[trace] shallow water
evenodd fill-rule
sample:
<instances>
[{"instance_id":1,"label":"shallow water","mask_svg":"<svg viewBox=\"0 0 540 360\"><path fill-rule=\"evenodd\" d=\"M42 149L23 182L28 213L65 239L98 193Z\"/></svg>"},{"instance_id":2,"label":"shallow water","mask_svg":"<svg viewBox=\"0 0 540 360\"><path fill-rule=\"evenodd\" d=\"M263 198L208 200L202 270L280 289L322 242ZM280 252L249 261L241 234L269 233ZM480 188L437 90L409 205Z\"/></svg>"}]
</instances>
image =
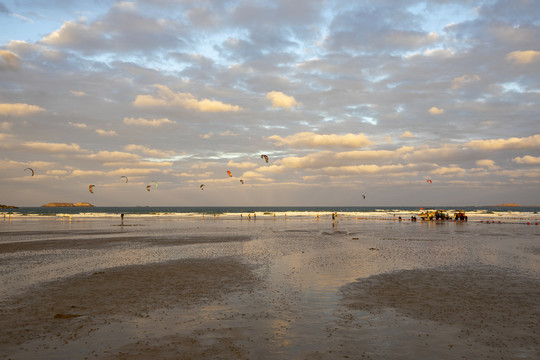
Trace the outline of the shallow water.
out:
<instances>
[{"instance_id":1,"label":"shallow water","mask_svg":"<svg viewBox=\"0 0 540 360\"><path fill-rule=\"evenodd\" d=\"M359 358L388 358L393 359L451 357L488 358L491 350L486 344L475 344L474 350L461 339L459 327L418 319L403 317L390 308L376 314L345 308L340 289L358 279L403 270L441 268L474 269L489 266L507 271L518 276L540 279L540 227L521 223L441 222L342 219L335 225L328 219L264 219L250 220L207 218L178 219L137 217L120 223L118 219L100 218L69 220L56 218L20 219L0 224L0 281L3 285L2 299L7 300L35 285L122 266L158 263L180 259L212 259L231 257L256 267L255 273L262 280L254 292L229 294L221 301L184 308L157 309L141 319L116 319L95 329L90 336L67 343L50 344L45 348L37 343L25 346L26 350L8 354L14 358L23 358L38 351L41 358L83 358L87 356L106 358L122 351L122 347L138 342L149 347L185 338L197 338L199 348L213 347L215 342L227 340L230 348L221 355L228 358L232 349L250 359ZM521 358L533 358L539 351L537 347L525 353ZM35 246L16 249L24 243Z\"/></svg>"}]
</instances>

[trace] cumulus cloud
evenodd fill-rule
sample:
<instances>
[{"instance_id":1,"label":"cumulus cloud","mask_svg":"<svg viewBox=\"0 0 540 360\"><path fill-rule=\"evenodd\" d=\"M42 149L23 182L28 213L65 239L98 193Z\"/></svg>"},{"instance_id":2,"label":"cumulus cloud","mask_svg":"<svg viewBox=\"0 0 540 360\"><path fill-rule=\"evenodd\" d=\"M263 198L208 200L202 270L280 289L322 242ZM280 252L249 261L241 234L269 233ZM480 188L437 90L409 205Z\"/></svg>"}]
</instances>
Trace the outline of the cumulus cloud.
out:
<instances>
[{"instance_id":1,"label":"cumulus cloud","mask_svg":"<svg viewBox=\"0 0 540 360\"><path fill-rule=\"evenodd\" d=\"M469 84L480 81L480 76L475 74L476 75L463 75L459 77L457 77L452 80L452 89L458 89L463 87Z\"/></svg>"},{"instance_id":2,"label":"cumulus cloud","mask_svg":"<svg viewBox=\"0 0 540 360\"><path fill-rule=\"evenodd\" d=\"M285 145L293 147L350 147L348 148L363 147L372 145L372 142L362 133L355 134L349 133L344 135L330 134L321 135L311 132L303 132L284 137L274 135L267 138L278 145L284 146Z\"/></svg>"},{"instance_id":3,"label":"cumulus cloud","mask_svg":"<svg viewBox=\"0 0 540 360\"><path fill-rule=\"evenodd\" d=\"M464 169L457 165L453 165L446 167L444 166L438 167L430 172L437 175L446 176L451 176L462 175L468 172Z\"/></svg>"},{"instance_id":4,"label":"cumulus cloud","mask_svg":"<svg viewBox=\"0 0 540 360\"><path fill-rule=\"evenodd\" d=\"M0 50L0 71L9 70L16 70L20 68L20 65L21 61L18 55L8 50Z\"/></svg>"},{"instance_id":5,"label":"cumulus cloud","mask_svg":"<svg viewBox=\"0 0 540 360\"><path fill-rule=\"evenodd\" d=\"M495 165L495 161L488 159L484 159L480 160L477 160L476 163L478 166L491 169L494 169L499 168Z\"/></svg>"},{"instance_id":6,"label":"cumulus cloud","mask_svg":"<svg viewBox=\"0 0 540 360\"><path fill-rule=\"evenodd\" d=\"M207 133L199 135L200 138L205 139L209 139L215 134L212 132L208 132L210 133Z\"/></svg>"},{"instance_id":7,"label":"cumulus cloud","mask_svg":"<svg viewBox=\"0 0 540 360\"><path fill-rule=\"evenodd\" d=\"M163 157L169 157L175 155L175 151L166 151L154 149L152 149L146 146L133 144L128 144L123 148L127 151L138 151L143 153L144 154L149 156L158 158Z\"/></svg>"},{"instance_id":8,"label":"cumulus cloud","mask_svg":"<svg viewBox=\"0 0 540 360\"><path fill-rule=\"evenodd\" d=\"M127 125L140 126L158 127L162 126L166 124L174 124L177 123L166 118L156 119L150 119L150 120L140 117L138 118L126 117L123 119L123 123Z\"/></svg>"},{"instance_id":9,"label":"cumulus cloud","mask_svg":"<svg viewBox=\"0 0 540 360\"><path fill-rule=\"evenodd\" d=\"M140 156L135 154L118 151L97 151L99 152L87 155L82 155L78 157L90 160L105 161L109 162L114 161L136 161L140 159Z\"/></svg>"},{"instance_id":10,"label":"cumulus cloud","mask_svg":"<svg viewBox=\"0 0 540 360\"><path fill-rule=\"evenodd\" d=\"M511 62L518 64L528 64L539 61L540 59L540 51L530 50L526 50L528 51L515 51L511 52L506 55L506 59Z\"/></svg>"},{"instance_id":11,"label":"cumulus cloud","mask_svg":"<svg viewBox=\"0 0 540 360\"><path fill-rule=\"evenodd\" d=\"M77 123L69 122L68 124L74 127L81 128L87 128L87 125L84 123Z\"/></svg>"},{"instance_id":12,"label":"cumulus cloud","mask_svg":"<svg viewBox=\"0 0 540 360\"><path fill-rule=\"evenodd\" d=\"M516 157L511 160L519 164L534 165L540 165L540 157L536 157L528 155L521 157Z\"/></svg>"},{"instance_id":13,"label":"cumulus cloud","mask_svg":"<svg viewBox=\"0 0 540 360\"><path fill-rule=\"evenodd\" d=\"M222 132L218 135L223 136L238 136L238 134L233 132L234 131L228 130Z\"/></svg>"},{"instance_id":14,"label":"cumulus cloud","mask_svg":"<svg viewBox=\"0 0 540 360\"><path fill-rule=\"evenodd\" d=\"M528 137L520 138L516 137L512 137L507 139L497 139L477 140L473 140L465 144L465 146L475 149L486 150L492 150L515 149L540 149L540 134L536 134Z\"/></svg>"},{"instance_id":15,"label":"cumulus cloud","mask_svg":"<svg viewBox=\"0 0 540 360\"><path fill-rule=\"evenodd\" d=\"M414 138L414 136L411 131L406 131L400 135L400 138L404 139L407 138Z\"/></svg>"},{"instance_id":16,"label":"cumulus cloud","mask_svg":"<svg viewBox=\"0 0 540 360\"><path fill-rule=\"evenodd\" d=\"M290 108L298 106L302 105L296 101L294 97L290 96L287 95L281 92L275 91L271 91L266 94L266 98L270 100L273 108Z\"/></svg>"},{"instance_id":17,"label":"cumulus cloud","mask_svg":"<svg viewBox=\"0 0 540 360\"><path fill-rule=\"evenodd\" d=\"M46 110L38 106L21 103L0 103L0 115L20 117L34 114Z\"/></svg>"},{"instance_id":18,"label":"cumulus cloud","mask_svg":"<svg viewBox=\"0 0 540 360\"><path fill-rule=\"evenodd\" d=\"M98 129L94 131L101 136L107 137L111 137L118 136L118 134L117 132L113 130L108 130Z\"/></svg>"},{"instance_id":19,"label":"cumulus cloud","mask_svg":"<svg viewBox=\"0 0 540 360\"><path fill-rule=\"evenodd\" d=\"M428 110L430 114L435 115L439 115L444 113L444 109L439 108L435 107L432 107Z\"/></svg>"},{"instance_id":20,"label":"cumulus cloud","mask_svg":"<svg viewBox=\"0 0 540 360\"><path fill-rule=\"evenodd\" d=\"M240 106L229 104L216 100L204 99L200 100L190 93L178 92L174 92L167 87L162 85L154 85L158 90L158 95L138 95L133 103L135 106L146 107L181 107L189 110L193 110L201 112L236 112L242 110Z\"/></svg>"},{"instance_id":21,"label":"cumulus cloud","mask_svg":"<svg viewBox=\"0 0 540 360\"><path fill-rule=\"evenodd\" d=\"M74 143L69 144L61 143L52 143L32 141L29 141L22 143L25 148L42 152L55 153L59 152L74 153L72 152L78 153L83 151L79 145Z\"/></svg>"},{"instance_id":22,"label":"cumulus cloud","mask_svg":"<svg viewBox=\"0 0 540 360\"><path fill-rule=\"evenodd\" d=\"M236 162L232 160L228 160L230 161L227 164L227 166L232 167L243 169L253 168L257 166L257 164L253 162L245 161L247 162Z\"/></svg>"}]
</instances>

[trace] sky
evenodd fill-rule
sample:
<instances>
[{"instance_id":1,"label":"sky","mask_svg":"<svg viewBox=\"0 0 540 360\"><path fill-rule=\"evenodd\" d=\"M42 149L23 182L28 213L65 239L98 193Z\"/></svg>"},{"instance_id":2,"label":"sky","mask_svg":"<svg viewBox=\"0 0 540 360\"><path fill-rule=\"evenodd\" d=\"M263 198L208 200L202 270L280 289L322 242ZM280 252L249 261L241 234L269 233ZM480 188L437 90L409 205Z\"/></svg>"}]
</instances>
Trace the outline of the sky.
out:
<instances>
[{"instance_id":1,"label":"sky","mask_svg":"<svg viewBox=\"0 0 540 360\"><path fill-rule=\"evenodd\" d=\"M0 204L37 207L49 202L87 202L99 206L477 206L510 203L540 206L540 7L536 0L447 1L385 0L348 1L316 0L187 0L89 1L63 0L0 0Z\"/></svg>"}]
</instances>

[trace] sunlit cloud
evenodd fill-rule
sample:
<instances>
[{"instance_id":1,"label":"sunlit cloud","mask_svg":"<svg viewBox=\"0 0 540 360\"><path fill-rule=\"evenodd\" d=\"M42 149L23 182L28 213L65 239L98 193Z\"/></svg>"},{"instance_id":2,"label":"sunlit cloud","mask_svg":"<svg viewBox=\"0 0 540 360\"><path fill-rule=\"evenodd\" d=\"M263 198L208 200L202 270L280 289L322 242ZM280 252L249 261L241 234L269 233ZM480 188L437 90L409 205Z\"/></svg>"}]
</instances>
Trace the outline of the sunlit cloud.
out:
<instances>
[{"instance_id":1,"label":"sunlit cloud","mask_svg":"<svg viewBox=\"0 0 540 360\"><path fill-rule=\"evenodd\" d=\"M507 139L497 139L477 140L473 140L465 144L465 146L476 149L487 150L517 149L540 149L540 134L536 134L529 137L521 138L516 137L512 137Z\"/></svg>"},{"instance_id":2,"label":"sunlit cloud","mask_svg":"<svg viewBox=\"0 0 540 360\"><path fill-rule=\"evenodd\" d=\"M209 133L199 135L200 138L205 139L210 139L214 134L213 132L209 132Z\"/></svg>"},{"instance_id":3,"label":"sunlit cloud","mask_svg":"<svg viewBox=\"0 0 540 360\"><path fill-rule=\"evenodd\" d=\"M140 156L135 154L118 151L97 151L99 152L87 155L82 155L78 157L90 160L92 160L111 162L112 161L138 161L140 158Z\"/></svg>"},{"instance_id":4,"label":"sunlit cloud","mask_svg":"<svg viewBox=\"0 0 540 360\"><path fill-rule=\"evenodd\" d=\"M493 169L497 169L498 167L497 165L496 167L495 161L488 159L484 159L480 160L477 160L476 163L479 166L485 168Z\"/></svg>"},{"instance_id":5,"label":"sunlit cloud","mask_svg":"<svg viewBox=\"0 0 540 360\"><path fill-rule=\"evenodd\" d=\"M74 90L70 91L71 93L72 94L78 97L86 96L87 94L83 91L72 91Z\"/></svg>"},{"instance_id":6,"label":"sunlit cloud","mask_svg":"<svg viewBox=\"0 0 540 360\"><path fill-rule=\"evenodd\" d=\"M32 105L21 103L0 103L0 115L7 116L13 116L18 117L30 115L41 112L46 110L36 105Z\"/></svg>"},{"instance_id":7,"label":"sunlit cloud","mask_svg":"<svg viewBox=\"0 0 540 360\"><path fill-rule=\"evenodd\" d=\"M138 95L133 103L135 106L144 107L161 107L165 106L170 107L181 107L189 110L193 110L203 112L236 112L242 110L240 106L227 104L217 100L204 99L200 100L190 93L174 92L167 87L162 85L154 85L158 90L158 95Z\"/></svg>"},{"instance_id":8,"label":"sunlit cloud","mask_svg":"<svg viewBox=\"0 0 540 360\"><path fill-rule=\"evenodd\" d=\"M430 114L435 115L439 115L444 113L444 109L441 109L436 107L432 107L428 110Z\"/></svg>"},{"instance_id":9,"label":"sunlit cloud","mask_svg":"<svg viewBox=\"0 0 540 360\"><path fill-rule=\"evenodd\" d=\"M229 161L227 164L228 167L231 167L243 169L255 168L257 165L256 163L247 161L245 162L241 162L239 163L232 160L229 160Z\"/></svg>"},{"instance_id":10,"label":"sunlit cloud","mask_svg":"<svg viewBox=\"0 0 540 360\"><path fill-rule=\"evenodd\" d=\"M84 123L78 123L68 122L68 124L74 127L81 128L87 128L87 125Z\"/></svg>"},{"instance_id":11,"label":"sunlit cloud","mask_svg":"<svg viewBox=\"0 0 540 360\"><path fill-rule=\"evenodd\" d=\"M113 130L108 130L98 129L94 131L101 136L107 137L111 137L118 136L118 134L117 132Z\"/></svg>"},{"instance_id":12,"label":"sunlit cloud","mask_svg":"<svg viewBox=\"0 0 540 360\"><path fill-rule=\"evenodd\" d=\"M11 129L12 125L12 123L5 121L4 121L0 123L0 130L5 130L3 131Z\"/></svg>"},{"instance_id":13,"label":"sunlit cloud","mask_svg":"<svg viewBox=\"0 0 540 360\"><path fill-rule=\"evenodd\" d=\"M457 165L453 165L446 167L442 166L435 169L431 171L432 174L448 176L452 176L461 175L465 174L468 171L464 169Z\"/></svg>"},{"instance_id":14,"label":"sunlit cloud","mask_svg":"<svg viewBox=\"0 0 540 360\"><path fill-rule=\"evenodd\" d=\"M23 142L23 146L27 149L43 152L54 153L79 153L83 151L79 145L74 143L69 144L61 143L52 143L32 141Z\"/></svg>"},{"instance_id":15,"label":"sunlit cloud","mask_svg":"<svg viewBox=\"0 0 540 360\"><path fill-rule=\"evenodd\" d=\"M107 172L98 170L90 170L74 169L70 174L70 176L79 177L84 177L93 176L93 177L97 176L101 177L106 176Z\"/></svg>"},{"instance_id":16,"label":"sunlit cloud","mask_svg":"<svg viewBox=\"0 0 540 360\"><path fill-rule=\"evenodd\" d=\"M146 146L133 144L129 144L125 146L124 145L124 150L129 151L136 151L141 152L146 155L149 156L158 158L163 157L165 158L168 157L175 155L175 151L167 151L152 149Z\"/></svg>"},{"instance_id":17,"label":"sunlit cloud","mask_svg":"<svg viewBox=\"0 0 540 360\"><path fill-rule=\"evenodd\" d=\"M530 50L526 50L528 51L514 51L510 53L507 54L506 59L511 62L518 64L528 64L539 61L540 59L540 51Z\"/></svg>"},{"instance_id":18,"label":"sunlit cloud","mask_svg":"<svg viewBox=\"0 0 540 360\"><path fill-rule=\"evenodd\" d=\"M405 139L410 138L414 138L414 136L411 131L406 131L400 135L400 138Z\"/></svg>"},{"instance_id":19,"label":"sunlit cloud","mask_svg":"<svg viewBox=\"0 0 540 360\"><path fill-rule=\"evenodd\" d=\"M302 105L296 101L294 97L290 96L287 95L281 92L275 91L271 91L266 94L266 98L270 100L273 108L290 108L300 106Z\"/></svg>"},{"instance_id":20,"label":"sunlit cloud","mask_svg":"<svg viewBox=\"0 0 540 360\"><path fill-rule=\"evenodd\" d=\"M348 147L352 148L361 147L372 145L372 143L363 133L355 134L350 133L345 135L327 134L322 135L311 132L303 132L284 137L274 135L267 138L278 145L284 146L285 145L293 147Z\"/></svg>"},{"instance_id":21,"label":"sunlit cloud","mask_svg":"<svg viewBox=\"0 0 540 360\"><path fill-rule=\"evenodd\" d=\"M8 50L0 50L0 71L11 70L16 70L20 68L21 61L18 55Z\"/></svg>"},{"instance_id":22,"label":"sunlit cloud","mask_svg":"<svg viewBox=\"0 0 540 360\"><path fill-rule=\"evenodd\" d=\"M166 124L174 124L177 123L166 118L156 119L147 119L140 117L138 118L126 117L123 119L123 123L127 125L139 126L158 127L162 126Z\"/></svg>"},{"instance_id":23,"label":"sunlit cloud","mask_svg":"<svg viewBox=\"0 0 540 360\"><path fill-rule=\"evenodd\" d=\"M463 87L469 84L480 81L480 76L475 74L476 75L463 75L459 77L457 77L452 80L452 86L451 88L455 90Z\"/></svg>"},{"instance_id":24,"label":"sunlit cloud","mask_svg":"<svg viewBox=\"0 0 540 360\"><path fill-rule=\"evenodd\" d=\"M539 165L540 163L540 157L536 157L528 155L521 157L516 157L512 159L515 162L519 164L534 165Z\"/></svg>"}]
</instances>

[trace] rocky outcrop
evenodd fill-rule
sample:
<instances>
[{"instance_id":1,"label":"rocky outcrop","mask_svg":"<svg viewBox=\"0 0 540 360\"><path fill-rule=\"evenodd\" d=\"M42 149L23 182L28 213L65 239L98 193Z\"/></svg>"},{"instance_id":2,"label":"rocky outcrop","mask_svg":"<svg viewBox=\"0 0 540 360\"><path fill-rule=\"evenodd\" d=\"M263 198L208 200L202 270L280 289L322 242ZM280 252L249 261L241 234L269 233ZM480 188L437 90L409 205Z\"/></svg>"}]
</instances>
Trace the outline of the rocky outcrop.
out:
<instances>
[{"instance_id":1,"label":"rocky outcrop","mask_svg":"<svg viewBox=\"0 0 540 360\"><path fill-rule=\"evenodd\" d=\"M6 205L0 204L0 208L3 209L18 209L18 207L10 205Z\"/></svg>"},{"instance_id":2,"label":"rocky outcrop","mask_svg":"<svg viewBox=\"0 0 540 360\"><path fill-rule=\"evenodd\" d=\"M44 205L41 206L43 207L94 207L92 204L88 203L65 203L55 202L53 203L48 203Z\"/></svg>"}]
</instances>

